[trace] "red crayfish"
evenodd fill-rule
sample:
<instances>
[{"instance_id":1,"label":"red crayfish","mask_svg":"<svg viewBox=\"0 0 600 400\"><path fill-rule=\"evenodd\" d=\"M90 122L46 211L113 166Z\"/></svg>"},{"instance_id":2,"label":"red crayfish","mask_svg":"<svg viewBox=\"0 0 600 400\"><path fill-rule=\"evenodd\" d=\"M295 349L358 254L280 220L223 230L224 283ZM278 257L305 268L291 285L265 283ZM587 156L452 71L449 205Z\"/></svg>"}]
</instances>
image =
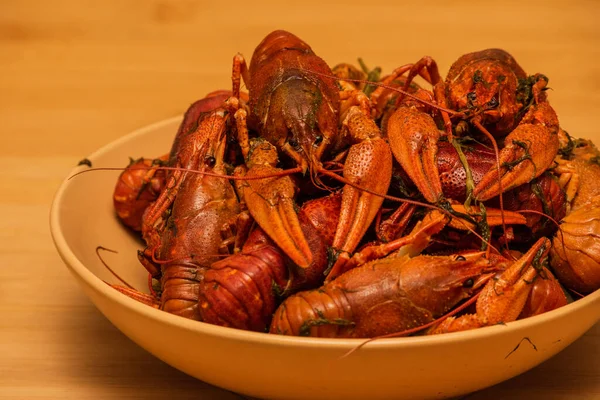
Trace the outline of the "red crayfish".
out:
<instances>
[{"instance_id":1,"label":"red crayfish","mask_svg":"<svg viewBox=\"0 0 600 400\"><path fill-rule=\"evenodd\" d=\"M161 287L152 297L115 285L122 292L168 312L217 325L279 334L336 337L374 337L422 332L432 334L482 327L539 314L568 303L560 284L584 294L600 288L599 264L582 261L581 251L593 260L598 259L596 227L600 190L592 175L600 177L599 153L588 141L573 142L561 128L546 95L548 78L541 74L528 76L511 55L496 48L460 56L443 80L432 57L401 66L385 78L342 63L333 70L301 39L287 31L273 31L256 47L249 66L240 54L233 58L232 91L218 91L191 105L173 141L171 152L157 161L140 160L122 173L114 194L116 212L127 226L141 231L147 245L138 258ZM433 87L427 91L412 81L418 74ZM248 95L241 92L242 80L248 88Z\"/></svg>"}]
</instances>

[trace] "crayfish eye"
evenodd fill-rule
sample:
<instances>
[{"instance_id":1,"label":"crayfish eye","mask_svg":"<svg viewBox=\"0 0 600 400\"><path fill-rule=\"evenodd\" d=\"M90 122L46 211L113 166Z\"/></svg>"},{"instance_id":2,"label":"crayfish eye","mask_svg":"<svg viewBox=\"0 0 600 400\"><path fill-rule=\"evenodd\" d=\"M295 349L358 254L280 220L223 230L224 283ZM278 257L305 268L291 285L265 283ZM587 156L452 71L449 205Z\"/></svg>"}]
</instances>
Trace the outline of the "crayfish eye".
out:
<instances>
[{"instance_id":1,"label":"crayfish eye","mask_svg":"<svg viewBox=\"0 0 600 400\"><path fill-rule=\"evenodd\" d=\"M319 135L315 138L314 145L316 146L320 145L323 140L323 136Z\"/></svg>"},{"instance_id":2,"label":"crayfish eye","mask_svg":"<svg viewBox=\"0 0 600 400\"><path fill-rule=\"evenodd\" d=\"M472 278L468 278L463 284L463 287L468 288L469 288L473 287L474 283L474 280Z\"/></svg>"},{"instance_id":3,"label":"crayfish eye","mask_svg":"<svg viewBox=\"0 0 600 400\"><path fill-rule=\"evenodd\" d=\"M206 156L205 158L205 162L208 167L212 167L216 164L216 160L215 157L211 156Z\"/></svg>"},{"instance_id":4,"label":"crayfish eye","mask_svg":"<svg viewBox=\"0 0 600 400\"><path fill-rule=\"evenodd\" d=\"M499 103L498 102L497 98L495 96L491 98L491 99L487 104L487 105L489 108L493 108L497 107Z\"/></svg>"},{"instance_id":5,"label":"crayfish eye","mask_svg":"<svg viewBox=\"0 0 600 400\"><path fill-rule=\"evenodd\" d=\"M464 256L460 255L456 257L455 261L466 261L466 258Z\"/></svg>"},{"instance_id":6,"label":"crayfish eye","mask_svg":"<svg viewBox=\"0 0 600 400\"><path fill-rule=\"evenodd\" d=\"M469 92L467 95L467 99L471 102L475 102L477 100L477 96L475 92Z\"/></svg>"},{"instance_id":7,"label":"crayfish eye","mask_svg":"<svg viewBox=\"0 0 600 400\"><path fill-rule=\"evenodd\" d=\"M299 145L297 141L296 140L292 138L293 139L289 139L288 143L296 150L300 149L299 148Z\"/></svg>"}]
</instances>

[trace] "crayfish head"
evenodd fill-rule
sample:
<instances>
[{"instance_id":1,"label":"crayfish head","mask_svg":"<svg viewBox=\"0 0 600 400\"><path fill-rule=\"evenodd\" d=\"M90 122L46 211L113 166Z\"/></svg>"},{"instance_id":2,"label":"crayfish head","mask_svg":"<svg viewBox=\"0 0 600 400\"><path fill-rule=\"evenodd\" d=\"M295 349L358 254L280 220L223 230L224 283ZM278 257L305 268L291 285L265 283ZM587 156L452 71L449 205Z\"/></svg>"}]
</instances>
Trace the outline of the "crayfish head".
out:
<instances>
[{"instance_id":1,"label":"crayfish head","mask_svg":"<svg viewBox=\"0 0 600 400\"><path fill-rule=\"evenodd\" d=\"M519 122L517 116L522 107L517 97L519 84L526 76L524 71L510 54L500 49L489 49L467 54L462 56L454 63L449 72L446 81L446 93L450 107L473 116L477 115L481 118L481 122L494 134L503 135L508 134Z\"/></svg>"},{"instance_id":2,"label":"crayfish head","mask_svg":"<svg viewBox=\"0 0 600 400\"><path fill-rule=\"evenodd\" d=\"M330 150L332 143L332 137L337 131L337 111L332 107L317 85L305 78L290 78L275 89L272 96L268 114L273 117L270 124L266 125L263 136L272 143L276 143L278 147L305 170L317 170L320 165L320 160Z\"/></svg>"},{"instance_id":3,"label":"crayfish head","mask_svg":"<svg viewBox=\"0 0 600 400\"><path fill-rule=\"evenodd\" d=\"M403 268L401 276L400 286L416 305L430 311L434 316L444 314L462 300L471 296L473 288L479 277L493 269L492 264L484 257L484 252L478 252L461 255L439 256L419 256L409 260Z\"/></svg>"}]
</instances>

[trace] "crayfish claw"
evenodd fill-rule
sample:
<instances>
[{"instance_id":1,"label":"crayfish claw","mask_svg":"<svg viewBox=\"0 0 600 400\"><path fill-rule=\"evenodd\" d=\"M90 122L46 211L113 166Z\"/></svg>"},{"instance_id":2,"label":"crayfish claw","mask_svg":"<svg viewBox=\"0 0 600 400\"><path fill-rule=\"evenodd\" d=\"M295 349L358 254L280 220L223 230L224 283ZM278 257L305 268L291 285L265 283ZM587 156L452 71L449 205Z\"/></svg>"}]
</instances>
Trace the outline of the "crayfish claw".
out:
<instances>
[{"instance_id":1,"label":"crayfish claw","mask_svg":"<svg viewBox=\"0 0 600 400\"><path fill-rule=\"evenodd\" d=\"M348 254L354 251L377 214L383 202L382 195L386 194L391 181L392 169L392 154L387 143L380 136L379 130L372 119L364 115L358 107L352 107L349 112L346 121L350 135L358 142L350 148L344 166L344 178L351 183L344 186L339 220L332 247L339 250L341 254L331 272L337 274L335 271L343 271L343 263L349 259ZM330 274L327 279L331 279L334 275Z\"/></svg>"},{"instance_id":2,"label":"crayfish claw","mask_svg":"<svg viewBox=\"0 0 600 400\"><path fill-rule=\"evenodd\" d=\"M539 176L551 166L559 149L558 122L555 113L548 103L542 103L533 107L523 119L522 123L518 126L506 137L505 146L499 153L499 168L495 167L485 174L472 193L477 200L483 201L493 198L508 190L512 189L530 181Z\"/></svg>"},{"instance_id":3,"label":"crayfish claw","mask_svg":"<svg viewBox=\"0 0 600 400\"><path fill-rule=\"evenodd\" d=\"M437 162L438 142L440 133L432 117L412 107L399 107L389 120L387 128L389 142L394 156L428 202L437 203L443 196Z\"/></svg>"},{"instance_id":4,"label":"crayfish claw","mask_svg":"<svg viewBox=\"0 0 600 400\"><path fill-rule=\"evenodd\" d=\"M290 176L273 176L282 171L274 166L277 164L277 153L275 147L265 140L255 140L251 145L251 151L248 163L249 168L245 176L249 178L264 176L266 178L243 181L243 194L244 200L252 217L267 234L286 254L295 264L302 268L307 268L312 262L312 254L307 241L301 229L294 200L296 193L296 187Z\"/></svg>"}]
</instances>

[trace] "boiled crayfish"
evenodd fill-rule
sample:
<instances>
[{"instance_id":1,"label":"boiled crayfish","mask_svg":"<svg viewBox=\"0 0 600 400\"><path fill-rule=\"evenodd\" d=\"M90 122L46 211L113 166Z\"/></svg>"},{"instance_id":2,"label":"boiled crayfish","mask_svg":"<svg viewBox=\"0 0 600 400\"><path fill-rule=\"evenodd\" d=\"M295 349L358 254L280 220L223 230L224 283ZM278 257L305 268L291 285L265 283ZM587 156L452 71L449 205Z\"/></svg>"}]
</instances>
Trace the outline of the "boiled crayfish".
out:
<instances>
[{"instance_id":1,"label":"boiled crayfish","mask_svg":"<svg viewBox=\"0 0 600 400\"><path fill-rule=\"evenodd\" d=\"M331 337L370 337L452 332L512 321L555 309L568 303L562 287L582 295L600 289L600 161L600 152L587 140L574 140L562 129L546 95L548 78L541 74L527 75L510 53L494 48L460 56L443 80L432 57L403 65L380 79L378 69L367 71L343 62L332 70L303 40L284 30L268 34L256 49L248 66L240 53L233 58L232 91L218 91L191 105L174 139L170 153L154 161L142 159L129 166L118 181L113 198L118 215L128 227L141 231L147 246L138 257L158 285L150 296L113 284L119 291L162 310L213 324L278 334ZM432 87L429 91L413 81L419 75ZM247 95L239 90L243 81L250 90Z\"/></svg>"}]
</instances>

